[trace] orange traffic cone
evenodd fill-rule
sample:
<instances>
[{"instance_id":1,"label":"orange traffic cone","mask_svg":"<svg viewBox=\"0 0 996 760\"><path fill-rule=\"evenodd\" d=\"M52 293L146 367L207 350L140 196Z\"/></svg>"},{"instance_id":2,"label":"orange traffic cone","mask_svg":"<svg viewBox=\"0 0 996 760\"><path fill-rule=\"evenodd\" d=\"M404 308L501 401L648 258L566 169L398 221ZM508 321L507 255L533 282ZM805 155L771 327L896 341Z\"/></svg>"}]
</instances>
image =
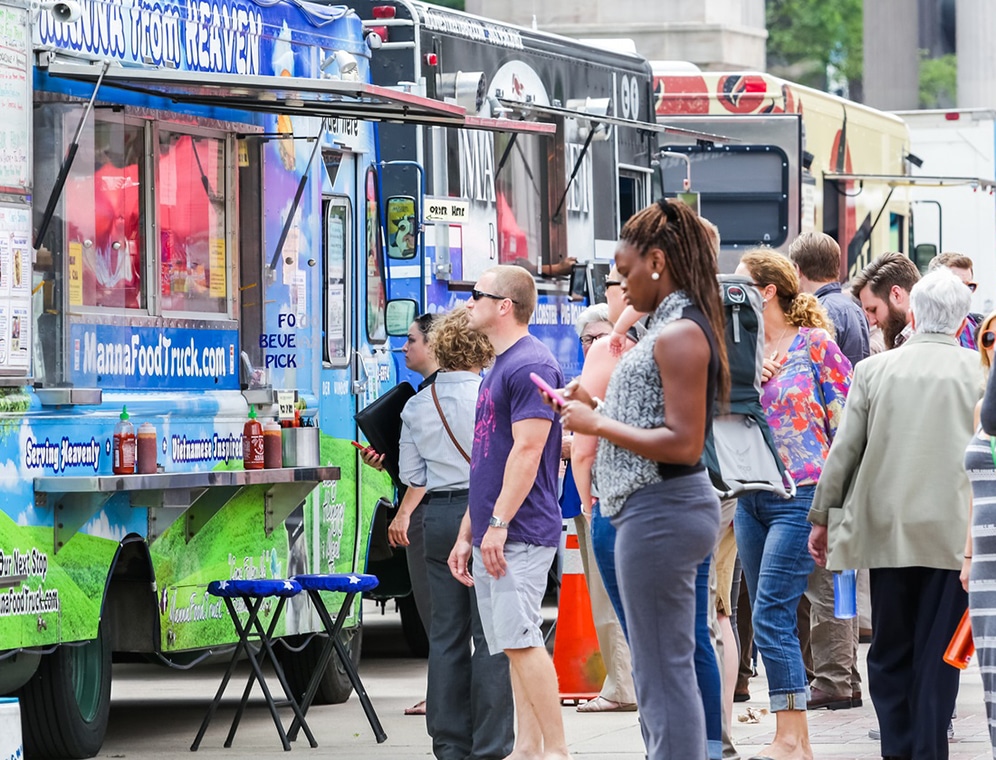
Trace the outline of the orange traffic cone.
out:
<instances>
[{"instance_id":1,"label":"orange traffic cone","mask_svg":"<svg viewBox=\"0 0 996 760\"><path fill-rule=\"evenodd\" d=\"M606 675L606 670L598 644L591 608L589 593L584 575L576 526L573 520L566 520L566 541L563 554L563 568L553 658L558 678L560 698L562 702L586 700L598 696Z\"/></svg>"}]
</instances>

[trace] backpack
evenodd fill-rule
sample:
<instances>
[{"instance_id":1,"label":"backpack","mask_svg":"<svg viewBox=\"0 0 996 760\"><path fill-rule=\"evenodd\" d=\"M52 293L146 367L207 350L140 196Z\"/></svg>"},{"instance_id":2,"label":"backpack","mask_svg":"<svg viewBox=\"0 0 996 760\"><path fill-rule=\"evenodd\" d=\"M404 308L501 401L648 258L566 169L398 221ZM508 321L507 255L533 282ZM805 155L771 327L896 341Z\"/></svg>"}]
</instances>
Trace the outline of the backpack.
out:
<instances>
[{"instance_id":1,"label":"backpack","mask_svg":"<svg viewBox=\"0 0 996 760\"><path fill-rule=\"evenodd\" d=\"M760 402L762 369L764 360L763 299L748 277L723 274L718 277L722 294L725 316L725 337L731 382L729 403L722 409L717 407L712 426L712 434L706 442L703 459L717 492L722 499L731 498L746 492L760 490L776 493L786 498L794 496L796 487L780 458Z\"/></svg>"}]
</instances>

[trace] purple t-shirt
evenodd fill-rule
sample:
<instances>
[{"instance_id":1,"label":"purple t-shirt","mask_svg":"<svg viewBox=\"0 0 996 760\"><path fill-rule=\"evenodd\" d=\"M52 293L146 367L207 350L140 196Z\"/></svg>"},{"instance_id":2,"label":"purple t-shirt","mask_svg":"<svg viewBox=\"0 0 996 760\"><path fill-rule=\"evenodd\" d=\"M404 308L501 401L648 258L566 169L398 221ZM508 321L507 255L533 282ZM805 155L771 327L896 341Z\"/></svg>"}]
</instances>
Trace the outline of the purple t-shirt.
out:
<instances>
[{"instance_id":1,"label":"purple t-shirt","mask_svg":"<svg viewBox=\"0 0 996 760\"><path fill-rule=\"evenodd\" d=\"M543 452L535 482L509 526L507 541L546 546L558 546L563 523L558 500L558 477L562 435L558 416L544 403L536 386L528 376L533 371L557 389L563 386L563 374L550 350L537 338L528 334L498 357L481 384L476 410L475 433L471 459L469 504L474 546L480 545L502 488L506 463L513 445L512 424L521 420L539 418L553 421Z\"/></svg>"}]
</instances>

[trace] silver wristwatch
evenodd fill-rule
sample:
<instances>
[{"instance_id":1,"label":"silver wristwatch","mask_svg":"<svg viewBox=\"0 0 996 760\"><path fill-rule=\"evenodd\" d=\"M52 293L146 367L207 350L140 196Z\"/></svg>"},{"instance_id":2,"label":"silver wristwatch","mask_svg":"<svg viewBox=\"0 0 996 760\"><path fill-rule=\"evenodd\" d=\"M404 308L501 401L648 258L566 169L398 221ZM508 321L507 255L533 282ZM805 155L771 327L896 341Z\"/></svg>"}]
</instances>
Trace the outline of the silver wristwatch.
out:
<instances>
[{"instance_id":1,"label":"silver wristwatch","mask_svg":"<svg viewBox=\"0 0 996 760\"><path fill-rule=\"evenodd\" d=\"M489 521L489 526L492 527L502 529L506 529L509 527L509 523L503 520L494 515L492 515Z\"/></svg>"}]
</instances>

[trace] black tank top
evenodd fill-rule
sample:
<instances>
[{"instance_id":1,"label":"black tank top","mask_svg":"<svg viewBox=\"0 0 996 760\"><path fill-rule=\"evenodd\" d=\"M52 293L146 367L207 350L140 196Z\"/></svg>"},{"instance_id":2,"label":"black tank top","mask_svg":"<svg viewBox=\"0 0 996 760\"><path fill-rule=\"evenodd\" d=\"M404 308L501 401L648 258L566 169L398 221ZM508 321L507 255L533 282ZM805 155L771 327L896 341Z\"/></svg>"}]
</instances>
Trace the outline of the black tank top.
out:
<instances>
[{"instance_id":1,"label":"black tank top","mask_svg":"<svg viewBox=\"0 0 996 760\"><path fill-rule=\"evenodd\" d=\"M710 356L707 370L705 440L711 435L711 431L714 409L718 386L719 362L716 339L710 323L699 307L695 304L691 304L682 311L681 319L687 319L698 325L705 335L709 344ZM701 459L696 465L686 465L666 463L659 463L658 467L662 479L669 479L703 471L705 469Z\"/></svg>"}]
</instances>

